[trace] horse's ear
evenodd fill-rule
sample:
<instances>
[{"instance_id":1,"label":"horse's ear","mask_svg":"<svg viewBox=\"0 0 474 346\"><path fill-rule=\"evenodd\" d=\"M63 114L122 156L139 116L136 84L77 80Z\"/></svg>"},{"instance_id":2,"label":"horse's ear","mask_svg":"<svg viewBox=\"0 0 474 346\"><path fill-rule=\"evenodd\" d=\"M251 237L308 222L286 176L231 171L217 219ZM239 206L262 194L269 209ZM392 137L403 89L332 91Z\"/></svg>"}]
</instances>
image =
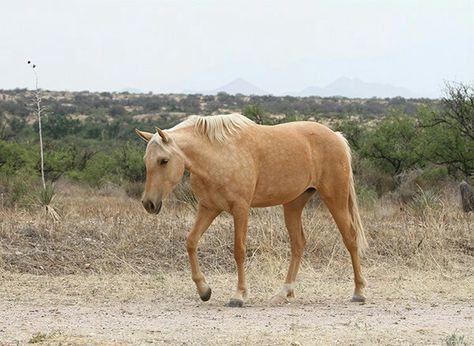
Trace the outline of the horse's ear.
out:
<instances>
[{"instance_id":1,"label":"horse's ear","mask_svg":"<svg viewBox=\"0 0 474 346\"><path fill-rule=\"evenodd\" d=\"M135 129L136 134L146 142L149 142L153 135L152 133L151 133L140 131L137 129Z\"/></svg>"},{"instance_id":2,"label":"horse's ear","mask_svg":"<svg viewBox=\"0 0 474 346\"><path fill-rule=\"evenodd\" d=\"M158 134L159 134L162 139L164 143L168 143L170 140L170 139L169 135L164 132L164 131L157 127L156 126L156 130Z\"/></svg>"}]
</instances>

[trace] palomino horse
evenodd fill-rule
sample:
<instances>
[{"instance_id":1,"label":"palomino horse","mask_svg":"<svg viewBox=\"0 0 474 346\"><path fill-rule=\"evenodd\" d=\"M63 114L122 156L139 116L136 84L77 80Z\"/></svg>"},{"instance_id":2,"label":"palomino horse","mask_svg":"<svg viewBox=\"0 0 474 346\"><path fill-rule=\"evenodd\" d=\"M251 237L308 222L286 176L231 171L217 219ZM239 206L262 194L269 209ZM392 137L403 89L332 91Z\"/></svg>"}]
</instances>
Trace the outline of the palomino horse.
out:
<instances>
[{"instance_id":1,"label":"palomino horse","mask_svg":"<svg viewBox=\"0 0 474 346\"><path fill-rule=\"evenodd\" d=\"M246 242L249 208L283 205L285 222L291 243L291 260L286 280L280 292L272 299L272 303L283 303L294 296L294 285L305 244L301 215L305 205L316 190L333 216L351 257L354 274L355 288L352 301L365 301L363 290L365 283L360 266L360 255L366 246L366 240L359 216L352 172L350 150L347 142L343 136L318 123L310 122L295 122L271 126L258 125L240 114L229 114L204 117L193 116L169 130L156 129L154 134L136 130L137 134L148 143L144 159L146 167L146 182L142 202L145 209L150 213L158 214L162 205L162 201L175 187L181 179L185 170L190 172L192 190L198 201L196 221L187 238L186 244L193 278L202 301L210 300L211 291L199 266L197 254L198 241L215 218L223 211L230 212L234 221L234 255L237 266L238 278L237 290L230 300L228 306L242 306L247 293L244 265L246 254Z\"/></svg>"}]
</instances>

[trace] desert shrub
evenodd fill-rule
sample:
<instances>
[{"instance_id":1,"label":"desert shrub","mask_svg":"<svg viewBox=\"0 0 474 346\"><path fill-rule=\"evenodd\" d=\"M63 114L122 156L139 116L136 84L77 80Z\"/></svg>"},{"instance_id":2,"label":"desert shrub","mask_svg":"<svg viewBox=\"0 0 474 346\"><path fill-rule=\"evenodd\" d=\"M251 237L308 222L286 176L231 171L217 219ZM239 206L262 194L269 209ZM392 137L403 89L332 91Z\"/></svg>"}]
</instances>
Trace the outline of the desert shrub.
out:
<instances>
[{"instance_id":1,"label":"desert shrub","mask_svg":"<svg viewBox=\"0 0 474 346\"><path fill-rule=\"evenodd\" d=\"M124 193L123 188L122 190L121 186L116 183L109 181L104 180L98 188L97 186L97 193L99 196L108 197L123 197Z\"/></svg>"},{"instance_id":2,"label":"desert shrub","mask_svg":"<svg viewBox=\"0 0 474 346\"><path fill-rule=\"evenodd\" d=\"M361 206L372 208L377 200L378 196L376 191L372 188L368 187L364 185L357 185L356 188L358 201Z\"/></svg>"},{"instance_id":3,"label":"desert shrub","mask_svg":"<svg viewBox=\"0 0 474 346\"><path fill-rule=\"evenodd\" d=\"M144 189L144 183L142 182L130 182L128 181L124 183L123 182L122 186L128 196L134 199L141 199Z\"/></svg>"},{"instance_id":4,"label":"desert shrub","mask_svg":"<svg viewBox=\"0 0 474 346\"><path fill-rule=\"evenodd\" d=\"M362 159L356 162L355 161L354 169L356 173L356 186L362 186L369 190L376 192L379 197L390 191L393 191L396 187L395 181L391 175L383 170L374 162L370 160L366 159Z\"/></svg>"},{"instance_id":5,"label":"desert shrub","mask_svg":"<svg viewBox=\"0 0 474 346\"><path fill-rule=\"evenodd\" d=\"M145 167L143 161L144 150L142 146L133 145L128 143L120 148L114 152L114 158L115 170L122 180L123 179L129 181L145 181Z\"/></svg>"},{"instance_id":6,"label":"desert shrub","mask_svg":"<svg viewBox=\"0 0 474 346\"><path fill-rule=\"evenodd\" d=\"M120 180L114 173L116 169L115 160L109 155L103 152L99 152L90 160L89 160L84 170L80 171L76 170L67 172L66 176L74 181L86 183L94 187L99 187L105 183L109 181L113 182L117 182Z\"/></svg>"},{"instance_id":7,"label":"desert shrub","mask_svg":"<svg viewBox=\"0 0 474 346\"><path fill-rule=\"evenodd\" d=\"M421 191L435 194L440 192L446 184L448 180L448 176L446 167L441 167L429 166L422 169L416 169L404 172L398 176L399 186L395 193L399 200L404 203L407 203L419 197Z\"/></svg>"},{"instance_id":8,"label":"desert shrub","mask_svg":"<svg viewBox=\"0 0 474 346\"><path fill-rule=\"evenodd\" d=\"M17 174L21 172L25 174L34 174L38 155L30 148L24 145L12 142L0 141L0 174L7 176L12 176Z\"/></svg>"},{"instance_id":9,"label":"desert shrub","mask_svg":"<svg viewBox=\"0 0 474 346\"><path fill-rule=\"evenodd\" d=\"M268 116L265 113L265 112L261 106L257 105L250 105L246 107L245 107L242 112L245 116L249 118L258 124L265 124L269 122Z\"/></svg>"},{"instance_id":10,"label":"desert shrub","mask_svg":"<svg viewBox=\"0 0 474 346\"><path fill-rule=\"evenodd\" d=\"M424 217L428 216L431 212L435 211L441 207L442 207L441 199L441 195L434 191L430 190L426 190L426 191L421 188L419 188L417 193L413 196L411 200L408 204L409 208L414 215L420 217Z\"/></svg>"},{"instance_id":11,"label":"desert shrub","mask_svg":"<svg viewBox=\"0 0 474 346\"><path fill-rule=\"evenodd\" d=\"M42 125L43 135L47 138L57 139L65 137L71 135L77 134L82 124L77 119L73 119L68 115L64 115L52 113L43 118ZM36 129L38 126L37 121L34 125Z\"/></svg>"},{"instance_id":12,"label":"desert shrub","mask_svg":"<svg viewBox=\"0 0 474 346\"><path fill-rule=\"evenodd\" d=\"M33 187L38 181L37 177L25 174L19 174L11 176L0 174L0 184L1 204L5 207L22 207L27 206L31 204L32 200Z\"/></svg>"},{"instance_id":13,"label":"desert shrub","mask_svg":"<svg viewBox=\"0 0 474 346\"><path fill-rule=\"evenodd\" d=\"M73 164L71 155L68 149L64 147L59 149L49 150L45 151L45 160L44 164L45 174L46 180L51 181L55 181L59 179L63 174L72 168Z\"/></svg>"},{"instance_id":14,"label":"desert shrub","mask_svg":"<svg viewBox=\"0 0 474 346\"><path fill-rule=\"evenodd\" d=\"M438 190L443 187L445 183L449 180L448 169L446 166L441 166L429 165L424 167L417 179L417 183L424 189L429 188Z\"/></svg>"}]
</instances>

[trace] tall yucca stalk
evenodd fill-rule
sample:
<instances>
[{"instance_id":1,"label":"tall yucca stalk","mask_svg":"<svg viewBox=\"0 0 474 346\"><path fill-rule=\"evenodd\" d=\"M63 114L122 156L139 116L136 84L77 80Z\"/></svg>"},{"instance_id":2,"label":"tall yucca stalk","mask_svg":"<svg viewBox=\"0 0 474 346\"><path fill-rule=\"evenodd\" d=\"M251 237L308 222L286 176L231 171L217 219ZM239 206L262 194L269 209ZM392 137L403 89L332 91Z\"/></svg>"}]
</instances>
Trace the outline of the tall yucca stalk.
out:
<instances>
[{"instance_id":1,"label":"tall yucca stalk","mask_svg":"<svg viewBox=\"0 0 474 346\"><path fill-rule=\"evenodd\" d=\"M43 145L42 126L41 117L44 110L42 103L41 89L38 86L38 74L36 69L36 65L29 61L28 60L28 64L30 64L34 73L35 79L35 85L34 98L35 109L38 120L38 129L40 144L40 166L43 190L37 195L37 200L40 205L45 208L46 214L55 220L59 220L60 216L52 205L53 200L55 195L55 189L53 184L51 183L46 184L45 176L44 171L44 152Z\"/></svg>"},{"instance_id":2,"label":"tall yucca stalk","mask_svg":"<svg viewBox=\"0 0 474 346\"><path fill-rule=\"evenodd\" d=\"M41 103L42 102L41 91L38 86L38 74L36 69L36 65L31 63L31 61L28 61L28 64L30 64L34 73L35 79L35 83L34 102L36 107L36 111L38 120L38 128L40 144L40 151L41 169L41 173L43 188L43 190L46 190L46 184L44 172L44 157L43 144L42 131L41 114L44 109Z\"/></svg>"}]
</instances>

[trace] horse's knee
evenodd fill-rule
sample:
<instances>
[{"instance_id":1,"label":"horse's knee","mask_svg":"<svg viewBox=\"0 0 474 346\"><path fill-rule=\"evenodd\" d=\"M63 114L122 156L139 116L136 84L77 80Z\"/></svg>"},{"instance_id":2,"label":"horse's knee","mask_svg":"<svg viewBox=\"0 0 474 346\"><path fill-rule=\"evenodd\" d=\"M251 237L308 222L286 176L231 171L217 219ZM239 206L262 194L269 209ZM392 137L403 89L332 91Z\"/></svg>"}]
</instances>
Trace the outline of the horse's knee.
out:
<instances>
[{"instance_id":1,"label":"horse's knee","mask_svg":"<svg viewBox=\"0 0 474 346\"><path fill-rule=\"evenodd\" d=\"M191 237L188 236L186 240L186 248L188 253L192 253L192 252L196 251L197 247L197 241Z\"/></svg>"},{"instance_id":2,"label":"horse's knee","mask_svg":"<svg viewBox=\"0 0 474 346\"><path fill-rule=\"evenodd\" d=\"M241 263L242 262L245 260L246 247L245 245L241 245L239 246L235 246L234 251L234 258L237 263Z\"/></svg>"},{"instance_id":3,"label":"horse's knee","mask_svg":"<svg viewBox=\"0 0 474 346\"><path fill-rule=\"evenodd\" d=\"M304 251L306 243L307 242L303 239L301 240L295 241L291 246L292 255L297 257L300 258L303 256Z\"/></svg>"}]
</instances>

